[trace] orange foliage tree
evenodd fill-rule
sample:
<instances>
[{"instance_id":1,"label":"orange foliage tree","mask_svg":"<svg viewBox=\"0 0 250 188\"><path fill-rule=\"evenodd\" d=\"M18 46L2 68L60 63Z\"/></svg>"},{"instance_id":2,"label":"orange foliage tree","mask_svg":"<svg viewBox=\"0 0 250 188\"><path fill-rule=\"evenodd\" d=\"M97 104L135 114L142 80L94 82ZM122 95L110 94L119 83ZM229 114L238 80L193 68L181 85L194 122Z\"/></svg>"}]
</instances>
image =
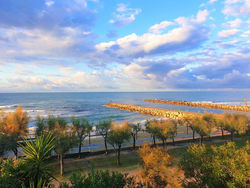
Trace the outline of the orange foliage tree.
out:
<instances>
[{"instance_id":1,"label":"orange foliage tree","mask_svg":"<svg viewBox=\"0 0 250 188\"><path fill-rule=\"evenodd\" d=\"M144 146L140 148L139 153L142 163L142 170L140 170L138 174L145 188L146 187L153 187L151 188L160 187L182 187L181 184L181 180L183 176L183 172L177 168L167 166L170 164L170 156L165 149L163 149L158 147L152 148L148 145L144 145Z\"/></svg>"},{"instance_id":2,"label":"orange foliage tree","mask_svg":"<svg viewBox=\"0 0 250 188\"><path fill-rule=\"evenodd\" d=\"M29 119L27 112L23 110L24 109L20 106L18 106L14 112L10 112L5 116L3 117L1 129L1 133L7 136L8 144L9 149L13 151L15 155L16 159L17 158L18 152L17 148L18 146L18 142L22 136L25 136L28 131L27 126L27 125L29 122L30 117Z\"/></svg>"}]
</instances>

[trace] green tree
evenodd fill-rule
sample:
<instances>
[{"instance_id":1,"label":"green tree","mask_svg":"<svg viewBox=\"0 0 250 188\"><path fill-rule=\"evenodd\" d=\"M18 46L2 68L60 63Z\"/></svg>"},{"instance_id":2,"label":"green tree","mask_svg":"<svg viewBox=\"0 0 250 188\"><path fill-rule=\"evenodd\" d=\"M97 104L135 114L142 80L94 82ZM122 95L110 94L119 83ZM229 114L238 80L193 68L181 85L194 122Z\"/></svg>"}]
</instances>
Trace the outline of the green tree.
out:
<instances>
[{"instance_id":1,"label":"green tree","mask_svg":"<svg viewBox=\"0 0 250 188\"><path fill-rule=\"evenodd\" d=\"M103 120L105 121L100 121L96 128L97 129L97 133L101 135L104 139L105 151L106 154L108 154L107 141L108 132L109 132L111 125L112 121L110 120Z\"/></svg>"},{"instance_id":2,"label":"green tree","mask_svg":"<svg viewBox=\"0 0 250 188\"><path fill-rule=\"evenodd\" d=\"M67 123L65 119L61 117L57 117L59 118L56 118L56 123L55 128L53 132L53 134L55 138L55 152L59 155L60 169L60 174L63 175L64 171L64 155L71 149L76 142L75 136L74 135Z\"/></svg>"},{"instance_id":3,"label":"green tree","mask_svg":"<svg viewBox=\"0 0 250 188\"><path fill-rule=\"evenodd\" d=\"M151 127L155 132L156 134L157 135L155 136L161 140L164 148L167 141L168 138L172 138L174 144L174 138L176 134L177 130L177 125L175 121L171 120L161 120L159 121L154 121L151 123Z\"/></svg>"},{"instance_id":4,"label":"green tree","mask_svg":"<svg viewBox=\"0 0 250 188\"><path fill-rule=\"evenodd\" d=\"M56 127L57 122L57 118L52 115L49 115L48 119L47 120L47 127L46 127L48 131L54 131L54 130Z\"/></svg>"},{"instance_id":5,"label":"green tree","mask_svg":"<svg viewBox=\"0 0 250 188\"><path fill-rule=\"evenodd\" d=\"M35 141L31 139L27 140L28 139L24 138L24 144L19 146L22 148L22 153L26 156L23 160L25 165L25 167L23 170L24 175L24 179L26 179L25 185L27 186L33 183L36 188L41 182L45 185L48 185L51 180L53 177L51 172L51 168L48 164L49 160L51 156L51 153L55 146L54 139L54 137L50 134L45 134L47 135L36 136Z\"/></svg>"},{"instance_id":6,"label":"green tree","mask_svg":"<svg viewBox=\"0 0 250 188\"><path fill-rule=\"evenodd\" d=\"M157 124L157 120L153 119L155 120L147 120L145 124L146 129L146 133L147 131L151 136L153 139L153 144L155 147L156 143L156 138L158 131L157 125L156 127L155 125Z\"/></svg>"},{"instance_id":7,"label":"green tree","mask_svg":"<svg viewBox=\"0 0 250 188\"><path fill-rule=\"evenodd\" d=\"M141 129L140 123L135 124L131 123L129 123L129 124L131 131L131 135L133 139L133 147L135 150L136 146L136 141L138 134L138 133Z\"/></svg>"},{"instance_id":8,"label":"green tree","mask_svg":"<svg viewBox=\"0 0 250 188\"><path fill-rule=\"evenodd\" d=\"M71 121L72 123L72 128L78 139L78 147L79 149L78 148L79 159L81 156L81 151L82 143L84 140L89 134L89 121L83 117L82 118L78 118L72 117Z\"/></svg>"},{"instance_id":9,"label":"green tree","mask_svg":"<svg viewBox=\"0 0 250 188\"><path fill-rule=\"evenodd\" d=\"M127 122L122 123L124 124L118 124L112 123L110 131L108 134L107 140L109 144L113 146L114 150L116 151L117 157L117 165L120 166L120 152L122 144L127 140L127 141L129 140L131 135L130 132L130 128Z\"/></svg>"},{"instance_id":10,"label":"green tree","mask_svg":"<svg viewBox=\"0 0 250 188\"><path fill-rule=\"evenodd\" d=\"M248 117L246 115L240 114L235 114L237 113L231 114L227 113L223 115L225 116L224 117L225 129L226 130L231 133L231 139L233 142L234 138L235 133L236 134L240 134L246 132L246 131L248 127Z\"/></svg>"},{"instance_id":11,"label":"green tree","mask_svg":"<svg viewBox=\"0 0 250 188\"><path fill-rule=\"evenodd\" d=\"M249 145L247 141L246 145L239 149L236 146L234 142L230 142L224 145L207 147L204 145L199 146L194 144L189 146L181 161L181 166L185 172L186 180L185 185L189 187L222 187L220 188L229 187L241 188L249 186L249 172L250 168L249 157Z\"/></svg>"},{"instance_id":12,"label":"green tree","mask_svg":"<svg viewBox=\"0 0 250 188\"><path fill-rule=\"evenodd\" d=\"M197 116L193 119L193 123L192 124L194 125L192 125L194 129L200 136L200 144L204 143L203 142L204 135L205 136L209 136L211 134L211 130L209 126L208 125L207 121L206 121L201 117L203 116Z\"/></svg>"},{"instance_id":13,"label":"green tree","mask_svg":"<svg viewBox=\"0 0 250 188\"><path fill-rule=\"evenodd\" d=\"M45 119L43 118L42 118L38 115L36 118L36 135L39 136L43 135L45 131L46 125Z\"/></svg>"},{"instance_id":14,"label":"green tree","mask_svg":"<svg viewBox=\"0 0 250 188\"><path fill-rule=\"evenodd\" d=\"M217 115L215 121L215 125L217 129L221 131L221 135L224 139L224 132L226 123L224 117L224 115L219 115L221 116Z\"/></svg>"},{"instance_id":15,"label":"green tree","mask_svg":"<svg viewBox=\"0 0 250 188\"><path fill-rule=\"evenodd\" d=\"M188 129L189 127L192 131L192 135L193 139L194 142L195 136L195 128L193 124L195 117L196 116L188 115L184 115L183 120L182 118L182 123L183 121L184 125L186 125L187 129L187 135L188 133Z\"/></svg>"}]
</instances>

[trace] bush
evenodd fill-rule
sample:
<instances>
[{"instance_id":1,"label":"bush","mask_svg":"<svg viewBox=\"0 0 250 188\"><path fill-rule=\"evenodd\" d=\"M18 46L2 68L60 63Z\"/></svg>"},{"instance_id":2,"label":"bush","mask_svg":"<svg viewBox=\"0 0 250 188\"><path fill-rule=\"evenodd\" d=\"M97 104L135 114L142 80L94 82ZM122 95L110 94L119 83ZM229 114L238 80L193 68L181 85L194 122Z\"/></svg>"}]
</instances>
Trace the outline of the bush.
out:
<instances>
[{"instance_id":1,"label":"bush","mask_svg":"<svg viewBox=\"0 0 250 188\"><path fill-rule=\"evenodd\" d=\"M95 171L93 170L87 174L81 174L81 172L74 172L70 178L70 181L72 185L72 188L100 188L98 187L105 188L114 188L133 187L141 187L140 183L136 183L133 177L128 177L127 174L122 174L118 172L111 172L111 174L108 170L104 171ZM59 187L68 187L70 186L64 183Z\"/></svg>"},{"instance_id":2,"label":"bush","mask_svg":"<svg viewBox=\"0 0 250 188\"><path fill-rule=\"evenodd\" d=\"M211 146L210 148L206 148L204 145L200 146L194 145L194 144L189 147L181 162L181 166L185 172L185 175L188 181L184 183L186 187L219 187L221 188L226 187L238 187L236 188L244 187L248 187L250 179L249 178L250 165L248 160L249 158L249 145L247 141L246 146L239 149L236 147L235 143L231 142L221 146Z\"/></svg>"}]
</instances>

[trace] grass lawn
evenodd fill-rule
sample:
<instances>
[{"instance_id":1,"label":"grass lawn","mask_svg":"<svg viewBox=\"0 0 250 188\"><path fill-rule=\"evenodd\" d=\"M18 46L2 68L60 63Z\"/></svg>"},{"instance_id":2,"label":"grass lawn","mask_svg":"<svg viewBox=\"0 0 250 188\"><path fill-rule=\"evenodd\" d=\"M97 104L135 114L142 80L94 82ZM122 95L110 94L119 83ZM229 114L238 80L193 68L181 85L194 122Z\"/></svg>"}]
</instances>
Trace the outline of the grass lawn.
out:
<instances>
[{"instance_id":1,"label":"grass lawn","mask_svg":"<svg viewBox=\"0 0 250 188\"><path fill-rule=\"evenodd\" d=\"M120 167L117 166L116 161L116 154L112 153L108 155L102 155L92 156L80 159L76 158L65 159L65 173L62 178L59 174L59 163L55 160L53 161L51 166L55 169L54 174L56 178L60 181L68 181L69 178L74 171L89 172L92 167L96 170L104 170L117 171L125 173L129 173L140 169L140 161L136 151L122 151L121 154L121 163L122 163ZM169 147L169 153L171 157L172 162L170 166L177 166L181 158L186 151L188 146L177 146L173 147ZM235 142L238 147L241 147L246 144L246 140L250 140L250 136L244 136L235 139ZM208 147L213 144L214 145L221 145L226 141L222 139L213 139L213 142L207 142L206 144Z\"/></svg>"}]
</instances>

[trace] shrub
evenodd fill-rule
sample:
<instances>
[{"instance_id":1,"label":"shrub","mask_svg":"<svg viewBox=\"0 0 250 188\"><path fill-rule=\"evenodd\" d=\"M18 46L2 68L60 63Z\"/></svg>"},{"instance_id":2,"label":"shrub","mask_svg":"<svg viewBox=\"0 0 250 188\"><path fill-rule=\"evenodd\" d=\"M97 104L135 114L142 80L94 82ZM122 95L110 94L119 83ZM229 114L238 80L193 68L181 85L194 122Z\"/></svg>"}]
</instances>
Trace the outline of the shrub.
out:
<instances>
[{"instance_id":1,"label":"shrub","mask_svg":"<svg viewBox=\"0 0 250 188\"><path fill-rule=\"evenodd\" d=\"M221 146L212 146L209 148L207 148L203 145L199 146L194 144L189 147L181 162L181 165L185 173L185 175L188 181L184 183L186 186L191 187L237 187L237 188L249 186L249 175L250 165L248 160L249 158L249 146L248 141L245 146L237 150L235 143L231 142Z\"/></svg>"}]
</instances>

